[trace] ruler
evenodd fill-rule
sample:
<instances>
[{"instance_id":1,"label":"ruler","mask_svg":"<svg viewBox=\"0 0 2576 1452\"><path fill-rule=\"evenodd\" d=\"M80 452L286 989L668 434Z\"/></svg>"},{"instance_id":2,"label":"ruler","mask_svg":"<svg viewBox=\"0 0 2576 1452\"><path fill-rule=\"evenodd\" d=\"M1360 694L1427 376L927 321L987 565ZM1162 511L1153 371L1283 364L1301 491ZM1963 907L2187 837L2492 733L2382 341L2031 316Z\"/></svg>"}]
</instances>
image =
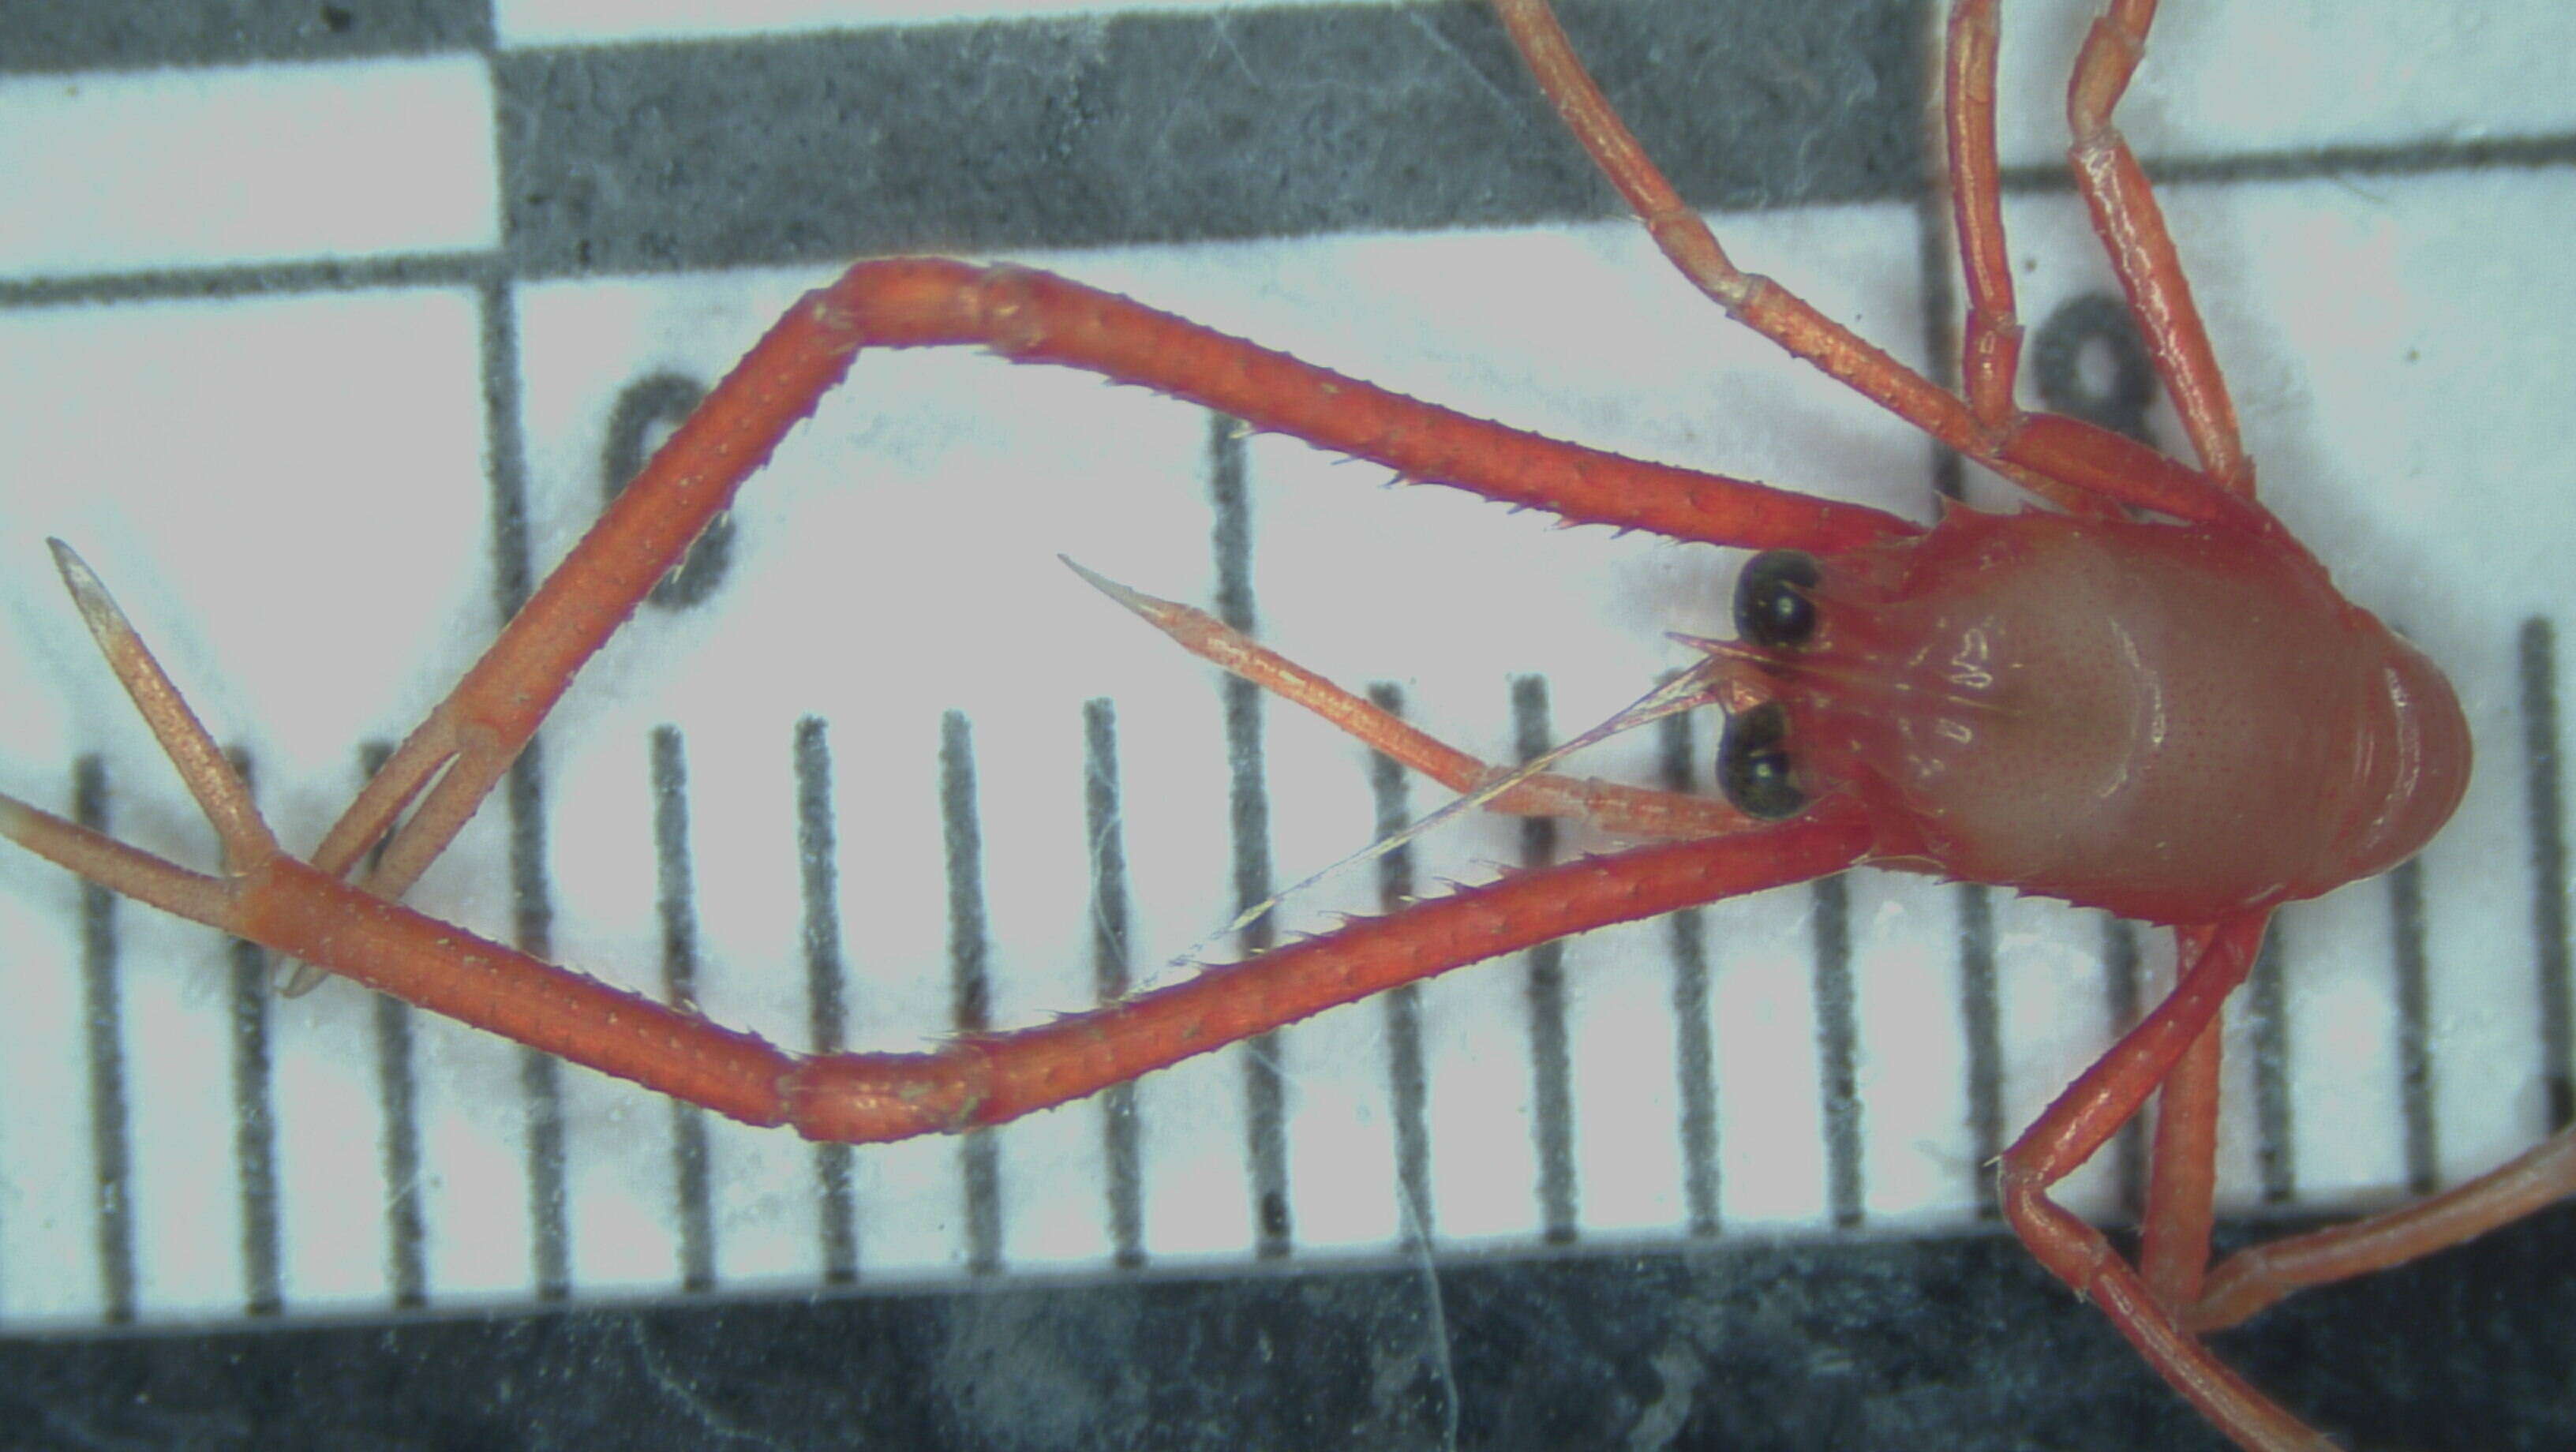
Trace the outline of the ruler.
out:
<instances>
[{"instance_id":1,"label":"ruler","mask_svg":"<svg viewBox=\"0 0 2576 1452\"><path fill-rule=\"evenodd\" d=\"M1699 306L1538 115L1484 17L1459 8L1202 8L966 16L785 11L760 21L532 5L239 34L10 34L0 96L0 369L12 468L0 491L0 777L12 792L199 865L212 844L53 589L39 541L68 538L102 571L252 779L286 841L307 846L357 787L368 747L400 736L490 638L501 607L577 538L623 465L840 257L926 249L1040 264L1403 390L1546 432L1929 517L1934 463L1923 442ZM338 986L280 1001L237 947L22 862L0 870L14 1001L0 1064L0 1325L52 1329L1233 1266L1980 1224L1990 1156L2103 1046L2167 949L2081 912L1866 871L1473 969L984 1136L835 1154L721 1123ZM1179 600L1247 599L1261 638L1494 760L1591 725L1688 658L1663 632L1720 633L1736 555L1521 517L1096 380L949 353L870 357L745 493L687 603L650 608L583 673L510 801L496 800L413 897L426 910L657 994L679 962L707 1014L796 1046L908 1047L955 1031L961 990L1013 1025L1096 1003L1105 935L1130 982L1161 982L1212 952L1248 884L1292 884L1441 800L1288 710L1254 707L1077 584L1054 554ZM2456 19L2393 3L2312 14L2176 9L2122 118L2154 165L2275 506L2359 600L2402 626L2455 672L2482 751L2470 803L2417 869L2285 912L2274 960L2235 1018L2226 1191L2238 1206L2371 1206L2478 1172L2545 1133L2568 1074L2560 713L2565 287L2568 20L2544 4ZM1594 18L1611 90L1745 261L1918 363L1942 303L1923 261L1917 6L1723 11L1650 3ZM2053 162L2079 7L2007 20L2005 141L2025 319L2070 341L2067 386L2107 396L2121 359L2090 327L2108 276ZM1489 877L1532 851L1516 823L1470 822L1415 845L1416 889ZM1613 742L1576 766L1627 780L1706 779L1711 729ZM1381 906L1364 870L1296 896L1278 934ZM2112 1155L2068 1195L2114 1219L2131 1188Z\"/></svg>"}]
</instances>

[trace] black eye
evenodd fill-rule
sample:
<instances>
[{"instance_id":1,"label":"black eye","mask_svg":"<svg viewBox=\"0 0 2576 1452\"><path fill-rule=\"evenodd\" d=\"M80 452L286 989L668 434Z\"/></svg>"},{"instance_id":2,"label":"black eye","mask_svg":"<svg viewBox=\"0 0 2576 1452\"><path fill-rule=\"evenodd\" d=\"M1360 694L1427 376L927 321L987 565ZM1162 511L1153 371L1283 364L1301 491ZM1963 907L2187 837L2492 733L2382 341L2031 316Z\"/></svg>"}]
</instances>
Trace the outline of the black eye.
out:
<instances>
[{"instance_id":1,"label":"black eye","mask_svg":"<svg viewBox=\"0 0 2576 1452\"><path fill-rule=\"evenodd\" d=\"M1729 717L1718 752L1717 771L1721 791L1729 803L1750 816L1764 820L1781 820L1795 815L1807 805L1807 796L1796 782L1790 754L1786 746L1787 718L1783 706L1773 701Z\"/></svg>"},{"instance_id":2,"label":"black eye","mask_svg":"<svg viewBox=\"0 0 2576 1452\"><path fill-rule=\"evenodd\" d=\"M1739 638L1767 648L1792 648L1805 644L1815 632L1817 614L1812 594L1821 577L1814 557L1795 550L1768 550L1748 561L1739 579L1734 600L1734 619Z\"/></svg>"}]
</instances>

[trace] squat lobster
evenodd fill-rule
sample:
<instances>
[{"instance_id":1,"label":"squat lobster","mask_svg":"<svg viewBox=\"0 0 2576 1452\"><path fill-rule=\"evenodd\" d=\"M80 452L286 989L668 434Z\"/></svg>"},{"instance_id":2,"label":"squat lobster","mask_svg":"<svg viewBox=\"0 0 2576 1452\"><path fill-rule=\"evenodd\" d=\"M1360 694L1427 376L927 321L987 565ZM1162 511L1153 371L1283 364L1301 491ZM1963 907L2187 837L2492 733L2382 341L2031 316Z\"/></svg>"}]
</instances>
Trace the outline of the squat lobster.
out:
<instances>
[{"instance_id":1,"label":"squat lobster","mask_svg":"<svg viewBox=\"0 0 2576 1452\"><path fill-rule=\"evenodd\" d=\"M2392 722L2371 744L2370 801L2343 799L2328 863L2265 867L2214 888L2202 853L2150 887L2021 859L1991 823L1952 832L1957 804L1911 802L1849 702L1818 686L1843 650L1885 666L1852 612L1898 603L1940 613L1939 594L1910 575L1912 527L1885 515L1561 447L1393 399L1043 275L897 261L865 264L788 317L557 574L456 694L392 760L306 866L280 854L221 761L81 567L64 569L109 654L223 835L232 882L198 878L21 807L5 823L11 836L115 888L738 1117L856 1139L962 1128L1052 1103L1424 971L1594 926L1833 870L1860 858L1935 864L2168 921L2198 921L2190 982L2017 1150L2006 1171L2012 1213L2052 1266L2104 1301L2142 1350L2248 1447L2306 1446L2301 1431L2176 1334L2168 1310L2193 1307L2206 1232L2206 1146L2164 1150L2141 1283L2041 1194L2164 1082L2169 1142L2206 1130L2213 1059L2181 1056L2246 965L2270 904L2385 866L2423 842L2458 798L2465 734L2439 680L2396 641L2365 641L2351 672L2383 684ZM462 824L582 661L846 363L849 347L972 341L1029 361L1066 361L1203 399L1261 424L1573 518L1783 550L1741 610L1750 643L1716 648L1691 686L1737 715L1728 761L1743 815L1794 820L1760 829L1714 807L1651 798L1610 824L1640 829L1656 811L1728 834L1531 875L1260 960L1092 1019L928 1056L871 1056L794 1066L772 1049L474 942L337 882L409 810L366 886L397 897ZM1743 321L2063 508L2076 520L1958 530L1946 581L2036 558L2049 578L2086 575L2085 540L2136 553L2176 528L2127 523L2106 502L2194 523L2205 533L2172 571L2235 580L2278 566L2283 597L2307 590L2312 565L2257 508L2220 379L2143 184L2107 122L2153 6L2118 4L2078 69L2079 165L2140 309L2204 467L2197 473L2101 432L2013 407L2014 338L1992 163L1992 8L1963 2L1952 27L1952 157L1972 293L1964 402L1937 390L1776 288L1735 271L1620 130L1535 2L1500 6L1551 96L1687 274ZM1345 712L1365 739L1465 789L1487 775L1255 652L1235 664L1299 700ZM1981 723L1932 713L1914 719L1932 736ZM1171 616L1206 651L1246 648ZM2219 540L2269 553L2210 564ZM1956 673L1946 683L1966 711L1978 686ZM1973 775L1977 763L1952 758L1923 774ZM2455 1234L2406 1238L2409 1253Z\"/></svg>"}]
</instances>

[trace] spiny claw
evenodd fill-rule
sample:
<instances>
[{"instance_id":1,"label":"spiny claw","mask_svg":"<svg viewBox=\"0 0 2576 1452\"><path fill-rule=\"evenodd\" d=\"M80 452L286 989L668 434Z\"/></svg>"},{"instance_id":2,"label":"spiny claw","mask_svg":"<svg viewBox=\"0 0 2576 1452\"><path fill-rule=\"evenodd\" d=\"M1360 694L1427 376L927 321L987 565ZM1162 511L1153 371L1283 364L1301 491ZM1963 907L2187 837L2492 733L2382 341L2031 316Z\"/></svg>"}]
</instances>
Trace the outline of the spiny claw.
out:
<instances>
[{"instance_id":1,"label":"spiny claw","mask_svg":"<svg viewBox=\"0 0 2576 1452\"><path fill-rule=\"evenodd\" d=\"M1161 628L1169 630L1175 620L1194 612L1189 607L1148 595L1110 579L1084 566L1067 555L1058 554L1059 560L1086 582L1117 603Z\"/></svg>"},{"instance_id":2,"label":"spiny claw","mask_svg":"<svg viewBox=\"0 0 2576 1452\"><path fill-rule=\"evenodd\" d=\"M275 840L253 804L246 786L95 573L63 540L48 539L57 567L75 604L111 668L216 831L229 869L238 873L279 851Z\"/></svg>"},{"instance_id":3,"label":"spiny claw","mask_svg":"<svg viewBox=\"0 0 2576 1452\"><path fill-rule=\"evenodd\" d=\"M1058 558L1088 583L1174 640L1185 650L1225 670L1264 685L1273 673L1310 674L1288 663L1205 610L1145 594L1092 571L1065 555Z\"/></svg>"}]
</instances>

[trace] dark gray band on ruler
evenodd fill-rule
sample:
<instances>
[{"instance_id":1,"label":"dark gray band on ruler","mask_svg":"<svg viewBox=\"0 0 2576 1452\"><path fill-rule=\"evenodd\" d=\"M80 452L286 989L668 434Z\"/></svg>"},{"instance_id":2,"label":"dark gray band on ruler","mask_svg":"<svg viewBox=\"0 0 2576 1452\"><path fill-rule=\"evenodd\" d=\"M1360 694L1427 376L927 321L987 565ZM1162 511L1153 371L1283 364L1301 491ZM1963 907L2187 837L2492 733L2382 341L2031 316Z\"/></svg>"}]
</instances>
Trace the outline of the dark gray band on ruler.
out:
<instances>
[{"instance_id":1,"label":"dark gray band on ruler","mask_svg":"<svg viewBox=\"0 0 2576 1452\"><path fill-rule=\"evenodd\" d=\"M98 1208L96 1240L104 1318L113 1323L131 1322L136 1314L137 1285L131 1139L124 1058L117 894L85 880L78 885L82 928L82 959L93 1166ZM102 757L85 754L74 763L72 820L91 831L110 834L108 777Z\"/></svg>"},{"instance_id":2,"label":"dark gray band on ruler","mask_svg":"<svg viewBox=\"0 0 2576 1452\"><path fill-rule=\"evenodd\" d=\"M990 944L983 874L982 833L971 723L963 713L951 710L942 717L939 752L945 871L947 886L953 1030L961 1034L985 1033L991 1026ZM1000 1147L992 1128L966 1131L958 1140L966 1262L969 1272L986 1275L1002 1269L1004 1255Z\"/></svg>"},{"instance_id":3,"label":"dark gray band on ruler","mask_svg":"<svg viewBox=\"0 0 2576 1452\"><path fill-rule=\"evenodd\" d=\"M653 730L650 771L665 1002L687 1013L697 1013L698 926L690 841L688 783L684 737L676 727L664 725ZM704 1109L675 1099L670 1102L673 1143L674 1196L679 1245L679 1278L683 1290L698 1292L714 1288L716 1268L707 1129Z\"/></svg>"},{"instance_id":4,"label":"dark gray band on ruler","mask_svg":"<svg viewBox=\"0 0 2576 1452\"><path fill-rule=\"evenodd\" d=\"M2298 1192L2291 1082L2293 1043L2286 981L2290 936L2281 913L2274 914L2244 989L2245 1013L2252 1037L2257 1169L2264 1203L2278 1205L2292 1202Z\"/></svg>"},{"instance_id":5,"label":"dark gray band on ruler","mask_svg":"<svg viewBox=\"0 0 2576 1452\"><path fill-rule=\"evenodd\" d=\"M1408 983L1382 994L1390 1101L1403 1243L1413 1247L1428 1245L1437 1234L1437 1208L1433 1197L1420 983ZM1368 763L1374 815L1371 841L1386 841L1407 828L1411 823L1407 768L1389 756L1372 752ZM1408 840L1383 853L1376 862L1380 911L1391 915L1409 907L1416 893L1412 844ZM1406 705L1400 686L1381 681L1368 687L1368 699L1380 709L1400 718Z\"/></svg>"},{"instance_id":6,"label":"dark gray band on ruler","mask_svg":"<svg viewBox=\"0 0 2576 1452\"><path fill-rule=\"evenodd\" d=\"M245 939L228 938L234 1112L233 1137L241 1223L240 1238L244 1308L251 1316L274 1316L284 1310L277 1137L274 1112L274 1056L271 1043L271 990L267 949ZM248 750L237 745L226 752L245 789L256 793L257 779Z\"/></svg>"},{"instance_id":7,"label":"dark gray band on ruler","mask_svg":"<svg viewBox=\"0 0 2576 1452\"><path fill-rule=\"evenodd\" d=\"M2566 840L2554 623L2546 617L2527 619L2519 635L2518 657L2525 742L2525 796L2533 897L2531 910L2540 1041L2548 1127L2561 1130L2576 1120L2576 1089L2571 1089L2571 1076L2576 1076L2576 1028L2571 1028L2571 996L2576 994L2576 983L2571 983Z\"/></svg>"},{"instance_id":8,"label":"dark gray band on ruler","mask_svg":"<svg viewBox=\"0 0 2576 1452\"><path fill-rule=\"evenodd\" d=\"M1814 957L1812 988L1814 998L1823 1140L1826 1152L1827 1200L1834 1226L1844 1229L1859 1227L1865 1212L1862 1112L1857 1086L1859 1033L1852 957L1848 879L1837 873L1812 883L1811 940Z\"/></svg>"},{"instance_id":9,"label":"dark gray band on ruler","mask_svg":"<svg viewBox=\"0 0 2576 1452\"><path fill-rule=\"evenodd\" d=\"M1086 854L1089 864L1093 977L1096 1001L1104 1006L1126 998L1131 986L1130 902L1118 760L1116 711L1113 701L1106 697L1087 700L1083 707ZM1113 1263L1126 1270L1145 1264L1141 1132L1134 1081L1106 1088L1101 1095L1103 1175Z\"/></svg>"},{"instance_id":10,"label":"dark gray band on ruler","mask_svg":"<svg viewBox=\"0 0 2576 1452\"><path fill-rule=\"evenodd\" d=\"M744 40L532 50L498 56L509 234L522 266L536 275L824 261L889 250L1103 245L1527 222L1613 212L1616 198L1541 104L1492 16L1479 5L1296 7L1194 16L1152 14ZM1686 197L1705 206L1760 206L1884 195L1921 175L1911 113L1918 27L1892 20L1911 4L1876 0L1858 7L1705 5L1694 0L1579 0L1564 7L1566 27Z\"/></svg>"},{"instance_id":11,"label":"dark gray band on ruler","mask_svg":"<svg viewBox=\"0 0 2576 1452\"><path fill-rule=\"evenodd\" d=\"M493 40L489 0L226 0L219 4L173 4L166 0L80 0L63 4L23 4L0 7L0 72L37 73L274 61L304 62L394 57L484 48Z\"/></svg>"},{"instance_id":12,"label":"dark gray band on ruler","mask_svg":"<svg viewBox=\"0 0 2576 1452\"><path fill-rule=\"evenodd\" d=\"M2000 1216L1999 1183L1984 1167L1994 1163L2006 1148L2003 1096L2004 1061L1992 891L1982 884L1960 883L1949 889L1958 914L1958 957L1961 1037L1964 1048L1966 1102L1978 1215L1991 1219Z\"/></svg>"},{"instance_id":13,"label":"dark gray band on ruler","mask_svg":"<svg viewBox=\"0 0 2576 1452\"><path fill-rule=\"evenodd\" d=\"M2408 1190L2415 1195L2429 1195L2439 1187L2440 1161L2428 978L2429 974L2423 862L2418 857L2401 864L2385 877L2390 909L2390 935L2393 960L2401 1118Z\"/></svg>"},{"instance_id":14,"label":"dark gray band on ruler","mask_svg":"<svg viewBox=\"0 0 2576 1452\"><path fill-rule=\"evenodd\" d=\"M388 1290L392 1307L404 1310L422 1309L428 1302L426 1241L418 1082L415 1074L412 1007L400 999L381 994L374 996L372 1019L382 1123L379 1156L386 1189L385 1225ZM392 756L392 743L376 740L363 743L359 751L358 785L373 777Z\"/></svg>"},{"instance_id":15,"label":"dark gray band on ruler","mask_svg":"<svg viewBox=\"0 0 2576 1452\"><path fill-rule=\"evenodd\" d=\"M1536 1195L1543 1239L1552 1244L1570 1243L1578 1236L1579 1192L1574 1140L1572 1067L1567 1016L1563 938L1533 946L1523 955L1532 1091L1532 1129L1537 1167ZM1521 675L1511 680L1511 710L1516 758L1523 764L1539 757L1553 744L1547 685L1543 677ZM1519 819L1520 863L1525 870L1551 866L1558 858L1560 824L1552 817L1529 816Z\"/></svg>"},{"instance_id":16,"label":"dark gray band on ruler","mask_svg":"<svg viewBox=\"0 0 2576 1452\"><path fill-rule=\"evenodd\" d=\"M1228 812L1236 912L1246 912L1269 899L1274 887L1261 691L1249 681L1230 676L1221 682L1229 772ZM1247 1172L1253 1204L1256 1254L1264 1258L1284 1257L1294 1245L1288 1179L1283 1056L1290 1039L1275 1029L1250 1040L1243 1049ZM1244 424L1223 415L1210 413L1206 460L1211 508L1216 615L1229 627L1250 636L1258 633L1252 562L1254 524L1248 487ZM1246 956L1268 951L1277 937L1273 916L1265 914L1246 925L1237 940Z\"/></svg>"},{"instance_id":17,"label":"dark gray band on ruler","mask_svg":"<svg viewBox=\"0 0 2576 1452\"><path fill-rule=\"evenodd\" d=\"M845 1043L847 978L839 904L838 835L834 810L832 761L828 724L818 716L800 718L793 736L793 775L796 785L798 850L800 864L803 954L807 971L811 1048L818 1056L840 1052ZM852 1178L852 1146L825 1142L813 1146L823 1278L828 1285L849 1284L857 1280L860 1246Z\"/></svg>"},{"instance_id":18,"label":"dark gray band on ruler","mask_svg":"<svg viewBox=\"0 0 2576 1452\"><path fill-rule=\"evenodd\" d=\"M1671 998L1675 1019L1677 1090L1680 1105L1678 1131L1684 1169L1684 1189L1692 1235L1715 1235L1721 1226L1716 1067L1705 913L1694 907L1672 913L1665 921L1674 974ZM1656 722L1660 786L1666 791L1688 795L1697 789L1690 716L1676 714Z\"/></svg>"}]
</instances>

